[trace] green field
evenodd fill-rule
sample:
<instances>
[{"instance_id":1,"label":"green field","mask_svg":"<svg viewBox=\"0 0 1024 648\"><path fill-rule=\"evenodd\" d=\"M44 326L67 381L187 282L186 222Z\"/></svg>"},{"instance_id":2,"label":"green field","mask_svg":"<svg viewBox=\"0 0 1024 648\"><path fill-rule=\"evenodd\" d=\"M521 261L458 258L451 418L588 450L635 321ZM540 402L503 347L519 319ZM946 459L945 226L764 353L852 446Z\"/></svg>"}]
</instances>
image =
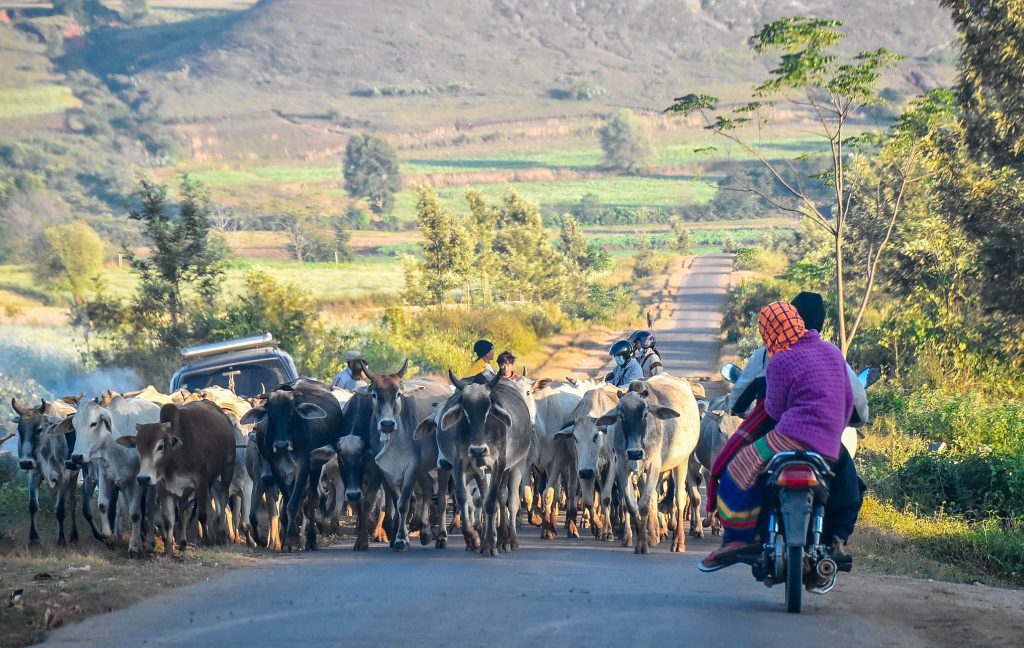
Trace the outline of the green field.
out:
<instances>
[{"instance_id":1,"label":"green field","mask_svg":"<svg viewBox=\"0 0 1024 648\"><path fill-rule=\"evenodd\" d=\"M0 119L60 113L68 109L80 106L80 101L74 96L70 87L61 85L40 85L32 87L16 88L9 88L0 90Z\"/></svg>"},{"instance_id":2,"label":"green field","mask_svg":"<svg viewBox=\"0 0 1024 648\"><path fill-rule=\"evenodd\" d=\"M249 269L258 267L280 281L295 284L319 303L338 302L379 294L393 294L402 291L404 279L400 262L395 258L376 256L358 258L353 262L336 265L332 263L314 263L302 264L286 262L236 263L229 268L223 280L226 296L239 295L244 289L244 279ZM49 301L49 297L25 266L0 265L0 288L23 297L45 303ZM135 275L126 268L106 267L101 276L109 296L127 299L133 292L137 282Z\"/></svg>"}]
</instances>

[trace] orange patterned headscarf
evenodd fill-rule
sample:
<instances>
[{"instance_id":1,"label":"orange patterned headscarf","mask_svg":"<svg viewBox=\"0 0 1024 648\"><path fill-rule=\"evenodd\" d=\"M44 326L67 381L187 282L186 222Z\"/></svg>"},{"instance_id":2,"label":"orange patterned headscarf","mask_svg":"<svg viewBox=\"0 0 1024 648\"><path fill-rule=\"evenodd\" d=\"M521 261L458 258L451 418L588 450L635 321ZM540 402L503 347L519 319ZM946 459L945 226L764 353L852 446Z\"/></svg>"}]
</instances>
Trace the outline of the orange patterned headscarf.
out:
<instances>
[{"instance_id":1,"label":"orange patterned headscarf","mask_svg":"<svg viewBox=\"0 0 1024 648\"><path fill-rule=\"evenodd\" d=\"M770 355L786 351L806 333L805 323L794 306L787 302L777 301L769 304L762 309L759 315L758 326L760 334Z\"/></svg>"}]
</instances>

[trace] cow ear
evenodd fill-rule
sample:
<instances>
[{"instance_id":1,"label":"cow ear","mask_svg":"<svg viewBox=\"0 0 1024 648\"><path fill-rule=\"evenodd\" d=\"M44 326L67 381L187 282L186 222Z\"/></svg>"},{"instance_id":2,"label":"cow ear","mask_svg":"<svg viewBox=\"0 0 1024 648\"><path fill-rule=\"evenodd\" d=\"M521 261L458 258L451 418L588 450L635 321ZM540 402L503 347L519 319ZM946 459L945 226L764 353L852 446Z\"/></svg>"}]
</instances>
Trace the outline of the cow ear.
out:
<instances>
[{"instance_id":1,"label":"cow ear","mask_svg":"<svg viewBox=\"0 0 1024 648\"><path fill-rule=\"evenodd\" d=\"M12 415L8 418L10 422L16 424L20 423L21 416L17 415Z\"/></svg>"},{"instance_id":2,"label":"cow ear","mask_svg":"<svg viewBox=\"0 0 1024 648\"><path fill-rule=\"evenodd\" d=\"M419 423L413 433L413 439L418 441L429 437L429 435L435 432L437 427L436 423L432 418L428 418Z\"/></svg>"},{"instance_id":3,"label":"cow ear","mask_svg":"<svg viewBox=\"0 0 1024 648\"><path fill-rule=\"evenodd\" d=\"M181 446L183 441L178 437L173 435L169 435L169 439L171 448L177 448Z\"/></svg>"},{"instance_id":4,"label":"cow ear","mask_svg":"<svg viewBox=\"0 0 1024 648\"><path fill-rule=\"evenodd\" d=\"M648 406L648 411L656 418L662 420L676 418L680 417L680 413L677 411L671 408L659 405L652 405L654 404Z\"/></svg>"},{"instance_id":5,"label":"cow ear","mask_svg":"<svg viewBox=\"0 0 1024 648\"><path fill-rule=\"evenodd\" d=\"M242 425L253 425L259 422L265 418L267 413L265 408L261 407L256 407L251 409L243 415L239 422Z\"/></svg>"},{"instance_id":6,"label":"cow ear","mask_svg":"<svg viewBox=\"0 0 1024 648\"><path fill-rule=\"evenodd\" d=\"M569 424L564 427L554 434L555 439L572 437L575 425L573 424Z\"/></svg>"},{"instance_id":7,"label":"cow ear","mask_svg":"<svg viewBox=\"0 0 1024 648\"><path fill-rule=\"evenodd\" d=\"M323 446L312 451L310 455L313 460L317 461L328 462L336 455L335 449L330 446Z\"/></svg>"},{"instance_id":8,"label":"cow ear","mask_svg":"<svg viewBox=\"0 0 1024 648\"><path fill-rule=\"evenodd\" d=\"M511 426L512 422L510 414L498 403L493 403L490 413L506 427Z\"/></svg>"},{"instance_id":9,"label":"cow ear","mask_svg":"<svg viewBox=\"0 0 1024 648\"><path fill-rule=\"evenodd\" d=\"M440 428L443 430L449 429L455 425L462 416L462 410L460 405L454 405L445 412L444 413L441 418Z\"/></svg>"},{"instance_id":10,"label":"cow ear","mask_svg":"<svg viewBox=\"0 0 1024 648\"><path fill-rule=\"evenodd\" d=\"M296 411L301 418L308 420L319 419L323 419L327 418L327 413L320 407L312 403L302 403L296 406Z\"/></svg>"},{"instance_id":11,"label":"cow ear","mask_svg":"<svg viewBox=\"0 0 1024 648\"><path fill-rule=\"evenodd\" d=\"M612 425L617 422L617 409L611 409L600 417L596 419L595 424L600 427L607 427Z\"/></svg>"},{"instance_id":12,"label":"cow ear","mask_svg":"<svg viewBox=\"0 0 1024 648\"><path fill-rule=\"evenodd\" d=\"M619 399L623 398L628 392L622 390L618 390L617 389L616 394Z\"/></svg>"},{"instance_id":13,"label":"cow ear","mask_svg":"<svg viewBox=\"0 0 1024 648\"><path fill-rule=\"evenodd\" d=\"M365 396L369 396L371 392L369 385L364 385L355 390L353 393Z\"/></svg>"},{"instance_id":14,"label":"cow ear","mask_svg":"<svg viewBox=\"0 0 1024 648\"><path fill-rule=\"evenodd\" d=\"M407 397L425 389L425 386L421 385L413 385L415 386L407 387L403 386L401 393L402 397Z\"/></svg>"},{"instance_id":15,"label":"cow ear","mask_svg":"<svg viewBox=\"0 0 1024 648\"><path fill-rule=\"evenodd\" d=\"M126 448L137 448L136 437L134 436L129 436L125 435L127 436L122 436L116 439L116 443Z\"/></svg>"}]
</instances>

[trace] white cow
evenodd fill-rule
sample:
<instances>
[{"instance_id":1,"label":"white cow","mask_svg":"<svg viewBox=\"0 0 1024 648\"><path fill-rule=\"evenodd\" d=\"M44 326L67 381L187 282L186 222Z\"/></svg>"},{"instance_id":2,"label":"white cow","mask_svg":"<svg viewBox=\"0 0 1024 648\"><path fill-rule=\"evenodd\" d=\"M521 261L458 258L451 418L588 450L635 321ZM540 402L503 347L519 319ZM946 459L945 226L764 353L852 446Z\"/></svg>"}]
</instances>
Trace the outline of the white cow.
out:
<instances>
[{"instance_id":1,"label":"white cow","mask_svg":"<svg viewBox=\"0 0 1024 648\"><path fill-rule=\"evenodd\" d=\"M578 483L576 467L576 451L571 439L559 433L572 419L572 413L586 392L585 388L566 384L549 383L533 390L532 395L536 410L534 445L536 452L537 467L546 478L544 490L540 495L543 522L541 537L547 539L556 537L555 517L556 513L555 501L560 479L564 478L568 504L566 514L567 534L572 537L580 537L575 523L576 509L576 491Z\"/></svg>"},{"instance_id":2,"label":"white cow","mask_svg":"<svg viewBox=\"0 0 1024 648\"><path fill-rule=\"evenodd\" d=\"M116 485L128 501L128 511L131 522L131 536L128 549L131 555L142 555L141 521L141 505L146 489L137 483L140 462L137 450L123 447L116 442L121 436L135 436L137 424L159 423L160 406L150 401L113 396L108 407L103 407L98 399L84 402L71 420L77 436L71 460L77 465L90 464L99 468L97 476L100 490L99 496L102 532L107 538L113 535L105 514L108 506L111 487Z\"/></svg>"}]
</instances>

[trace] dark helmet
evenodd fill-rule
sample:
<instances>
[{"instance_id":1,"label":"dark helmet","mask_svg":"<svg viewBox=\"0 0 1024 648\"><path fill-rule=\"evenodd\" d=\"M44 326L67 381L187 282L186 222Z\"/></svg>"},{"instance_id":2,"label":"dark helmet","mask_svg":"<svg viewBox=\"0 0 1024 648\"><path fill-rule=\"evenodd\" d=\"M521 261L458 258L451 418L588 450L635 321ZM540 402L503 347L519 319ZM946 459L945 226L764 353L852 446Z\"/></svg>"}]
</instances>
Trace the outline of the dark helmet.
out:
<instances>
[{"instance_id":1,"label":"dark helmet","mask_svg":"<svg viewBox=\"0 0 1024 648\"><path fill-rule=\"evenodd\" d=\"M481 339L476 342L473 347L473 351L478 359L484 357L493 349L494 345L489 340Z\"/></svg>"},{"instance_id":2,"label":"dark helmet","mask_svg":"<svg viewBox=\"0 0 1024 648\"><path fill-rule=\"evenodd\" d=\"M632 357L633 351L633 347L630 341L626 340L620 340L612 344L609 350L609 356L623 356L627 358Z\"/></svg>"},{"instance_id":3,"label":"dark helmet","mask_svg":"<svg viewBox=\"0 0 1024 648\"><path fill-rule=\"evenodd\" d=\"M644 330L639 330L630 335L629 341L633 344L634 348L644 349L649 348L654 348L655 344L655 337L650 331Z\"/></svg>"}]
</instances>

